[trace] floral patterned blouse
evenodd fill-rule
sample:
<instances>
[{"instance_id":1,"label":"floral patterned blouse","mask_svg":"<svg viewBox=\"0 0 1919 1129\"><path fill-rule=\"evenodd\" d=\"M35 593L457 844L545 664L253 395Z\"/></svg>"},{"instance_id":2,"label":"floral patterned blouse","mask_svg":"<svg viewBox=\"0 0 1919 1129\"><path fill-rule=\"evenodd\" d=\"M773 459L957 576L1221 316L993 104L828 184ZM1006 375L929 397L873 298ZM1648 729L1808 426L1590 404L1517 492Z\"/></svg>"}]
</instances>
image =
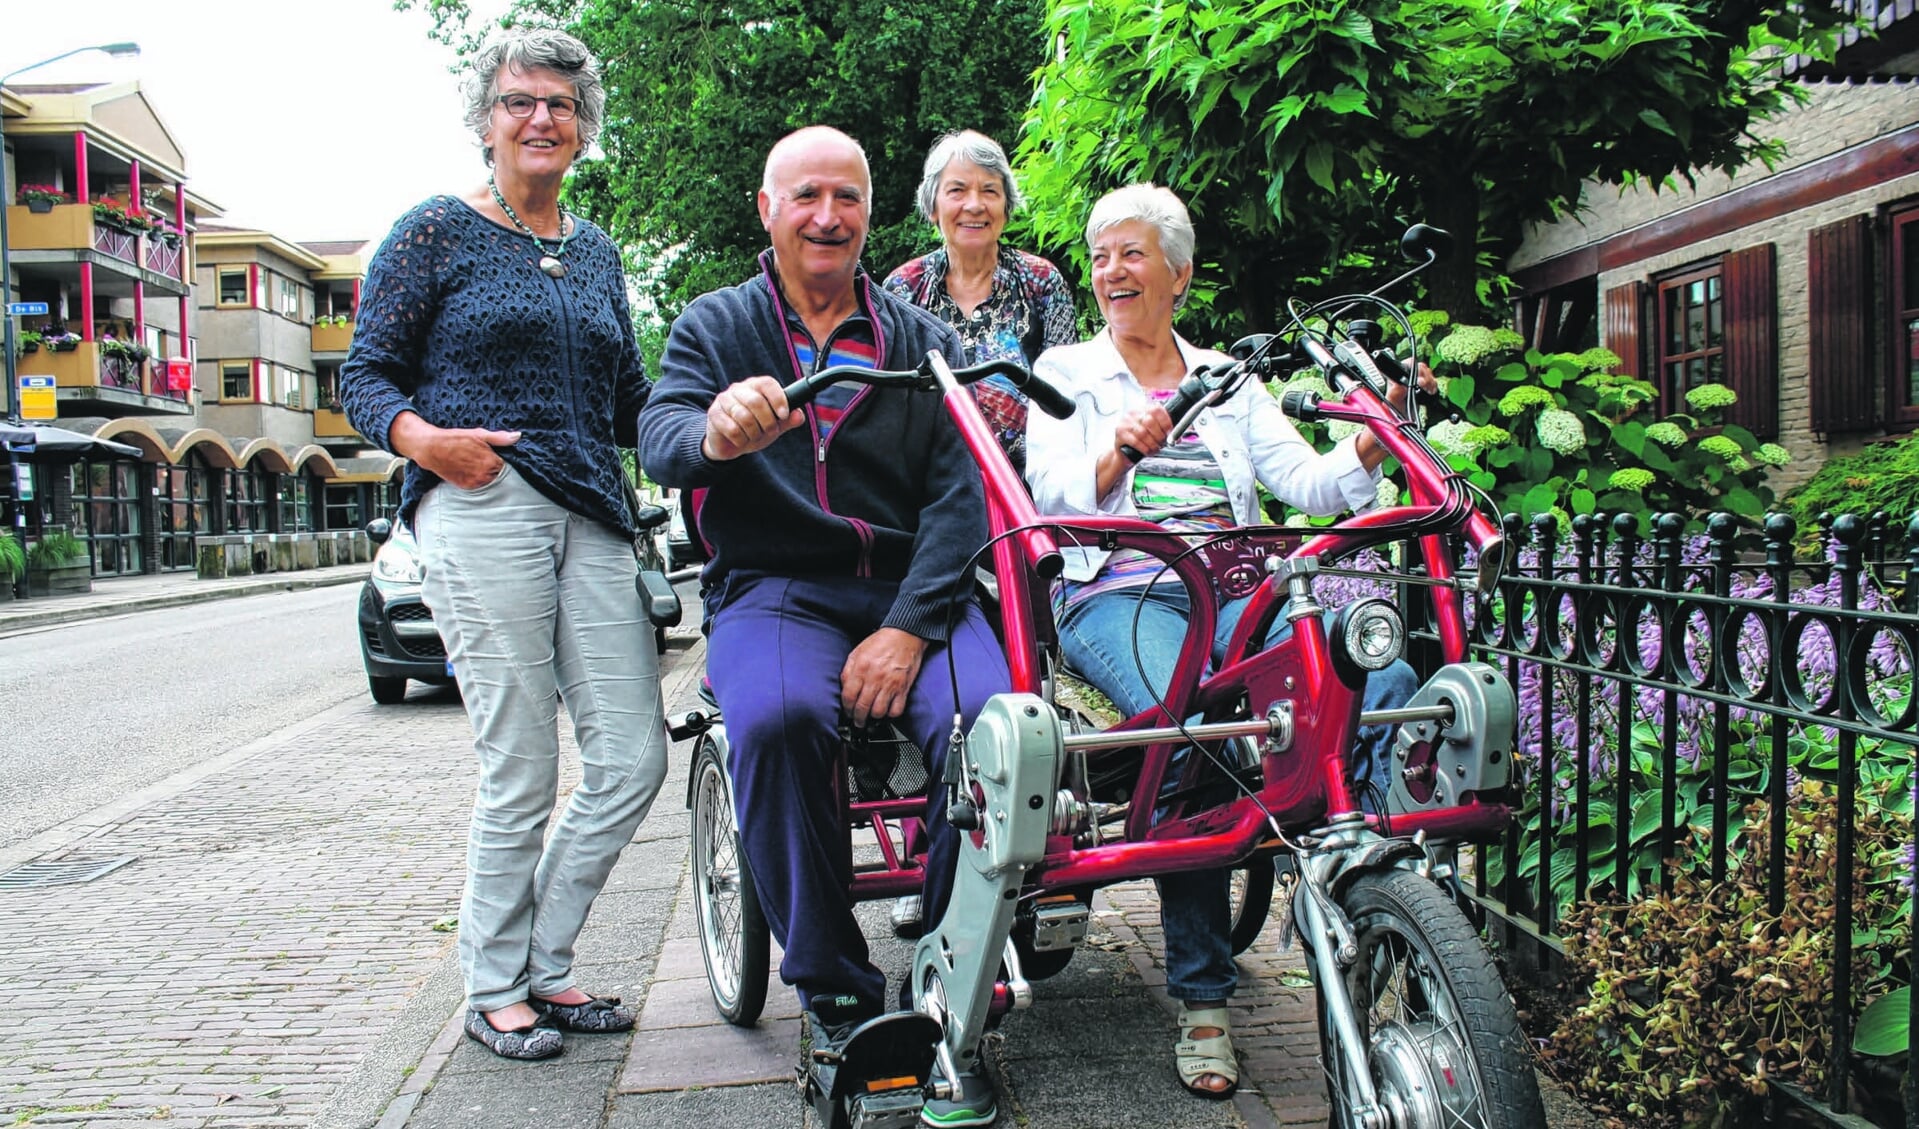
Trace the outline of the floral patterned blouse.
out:
<instances>
[{"instance_id":1,"label":"floral patterned blouse","mask_svg":"<svg viewBox=\"0 0 1919 1129\"><path fill-rule=\"evenodd\" d=\"M989 295L969 317L945 289L950 260L944 248L903 264L886 278L883 288L935 314L959 331L970 365L998 359L1016 359L1028 368L1045 349L1077 342L1076 316L1069 288L1059 270L1044 258L1002 246ZM1009 381L996 376L973 386L981 411L1017 471L1024 473L1027 400Z\"/></svg>"}]
</instances>

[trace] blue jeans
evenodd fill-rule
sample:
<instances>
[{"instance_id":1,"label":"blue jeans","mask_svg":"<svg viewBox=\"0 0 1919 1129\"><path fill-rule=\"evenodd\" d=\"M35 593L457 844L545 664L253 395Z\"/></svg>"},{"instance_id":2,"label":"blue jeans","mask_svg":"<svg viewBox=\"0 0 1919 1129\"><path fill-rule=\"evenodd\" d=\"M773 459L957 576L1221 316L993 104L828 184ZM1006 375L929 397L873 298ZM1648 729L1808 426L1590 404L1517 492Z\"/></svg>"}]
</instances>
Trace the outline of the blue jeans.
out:
<instances>
[{"instance_id":1,"label":"blue jeans","mask_svg":"<svg viewBox=\"0 0 1919 1129\"><path fill-rule=\"evenodd\" d=\"M1155 584L1142 605L1138 589L1096 595L1068 609L1057 623L1065 661L1129 718L1154 706L1169 683L1186 631L1190 602L1182 584ZM1230 942L1229 869L1215 869L1158 878L1167 965L1168 994L1183 1001L1208 1001L1230 997L1238 979ZM1348 765L1350 779L1357 784L1372 782L1383 798L1390 784L1390 764L1397 726L1362 728ZM1401 660L1369 677L1362 698L1362 709L1373 710L1402 706L1418 688L1417 675ZM1238 598L1221 605L1211 657L1217 663L1249 602ZM1264 645L1282 640L1291 628L1282 626Z\"/></svg>"}]
</instances>

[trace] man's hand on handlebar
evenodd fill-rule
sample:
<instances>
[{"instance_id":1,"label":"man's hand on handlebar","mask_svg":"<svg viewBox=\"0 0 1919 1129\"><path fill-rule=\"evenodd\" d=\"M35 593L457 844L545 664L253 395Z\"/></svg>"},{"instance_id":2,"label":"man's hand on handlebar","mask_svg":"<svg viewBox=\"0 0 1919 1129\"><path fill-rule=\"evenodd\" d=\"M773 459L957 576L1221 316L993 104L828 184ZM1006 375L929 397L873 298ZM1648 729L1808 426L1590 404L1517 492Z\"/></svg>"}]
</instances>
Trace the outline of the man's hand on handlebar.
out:
<instances>
[{"instance_id":1,"label":"man's hand on handlebar","mask_svg":"<svg viewBox=\"0 0 1919 1129\"><path fill-rule=\"evenodd\" d=\"M803 411L788 409L782 387L772 377L761 375L730 385L718 394L707 412L707 425L701 451L711 461L728 461L769 446L783 434L806 423Z\"/></svg>"},{"instance_id":2,"label":"man's hand on handlebar","mask_svg":"<svg viewBox=\"0 0 1919 1129\"><path fill-rule=\"evenodd\" d=\"M848 656L841 673L842 707L856 725L865 726L870 719L898 717L903 714L909 695L918 675L927 644L924 639L897 628L881 628L861 642Z\"/></svg>"}]
</instances>

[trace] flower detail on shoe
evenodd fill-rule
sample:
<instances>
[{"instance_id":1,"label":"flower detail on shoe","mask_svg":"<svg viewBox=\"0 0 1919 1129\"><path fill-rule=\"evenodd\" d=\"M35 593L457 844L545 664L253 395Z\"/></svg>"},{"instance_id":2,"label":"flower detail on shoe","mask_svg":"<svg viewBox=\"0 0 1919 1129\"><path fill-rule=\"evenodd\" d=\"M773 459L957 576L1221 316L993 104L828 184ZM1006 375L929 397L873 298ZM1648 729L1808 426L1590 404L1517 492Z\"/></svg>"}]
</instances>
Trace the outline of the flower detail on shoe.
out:
<instances>
[{"instance_id":1,"label":"flower detail on shoe","mask_svg":"<svg viewBox=\"0 0 1919 1129\"><path fill-rule=\"evenodd\" d=\"M562 1032L543 1019L531 1025L507 1030L497 1029L488 1021L485 1014L476 1009L469 1009L464 1028L466 1035L501 1057L514 1060L531 1061L558 1056L565 1049Z\"/></svg>"},{"instance_id":2,"label":"flower detail on shoe","mask_svg":"<svg viewBox=\"0 0 1919 1129\"><path fill-rule=\"evenodd\" d=\"M619 997L590 997L586 1002L578 1004L562 1004L530 996L529 1003L544 1019L562 1030L580 1033L613 1033L629 1031L635 1026L637 1016L634 1009L623 1005Z\"/></svg>"}]
</instances>

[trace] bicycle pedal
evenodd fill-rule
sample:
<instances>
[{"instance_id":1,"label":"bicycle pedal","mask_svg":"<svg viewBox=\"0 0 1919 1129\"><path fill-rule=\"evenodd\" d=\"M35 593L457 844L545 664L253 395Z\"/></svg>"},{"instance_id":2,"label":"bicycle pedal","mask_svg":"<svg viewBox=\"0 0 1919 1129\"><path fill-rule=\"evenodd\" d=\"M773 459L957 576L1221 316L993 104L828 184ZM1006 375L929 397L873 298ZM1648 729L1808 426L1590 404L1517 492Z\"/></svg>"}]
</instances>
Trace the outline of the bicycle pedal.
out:
<instances>
[{"instance_id":1,"label":"bicycle pedal","mask_svg":"<svg viewBox=\"0 0 1919 1129\"><path fill-rule=\"evenodd\" d=\"M1032 947L1035 952L1075 949L1086 937L1089 917L1086 905L1067 895L1063 900L1040 905L1035 909Z\"/></svg>"}]
</instances>

